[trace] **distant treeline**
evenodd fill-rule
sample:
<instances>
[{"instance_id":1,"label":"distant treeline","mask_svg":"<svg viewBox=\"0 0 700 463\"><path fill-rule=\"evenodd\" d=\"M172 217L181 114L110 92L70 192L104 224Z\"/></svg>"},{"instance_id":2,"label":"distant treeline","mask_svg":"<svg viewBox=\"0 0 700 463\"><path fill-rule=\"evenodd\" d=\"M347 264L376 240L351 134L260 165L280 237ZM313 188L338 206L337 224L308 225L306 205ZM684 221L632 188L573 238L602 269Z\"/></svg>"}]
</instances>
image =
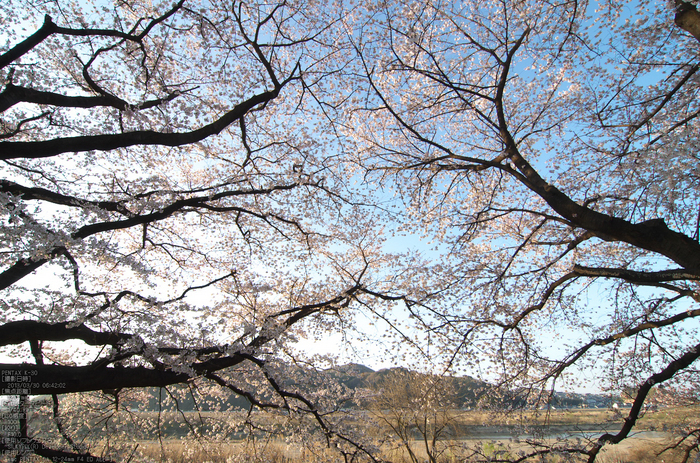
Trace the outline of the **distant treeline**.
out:
<instances>
[{"instance_id":1,"label":"distant treeline","mask_svg":"<svg viewBox=\"0 0 700 463\"><path fill-rule=\"evenodd\" d=\"M521 408L538 400L539 406L550 406L560 408L588 407L593 408L610 407L614 401L610 397L596 394L575 394L555 393L544 398L533 398L533 394L526 391L497 391L489 383L467 376L444 378L442 385L449 389L451 396L450 401L458 408L464 409L481 408ZM214 397L203 395L201 391L182 385L166 389L150 388L135 395L125 392L116 400L121 400L120 406L147 411L195 411L220 411L250 408L250 403L245 397L232 393ZM349 364L339 367L321 371L316 370L298 371L292 377L304 377L314 383L322 383L335 382L345 387L349 393L361 389L373 394L380 394L386 378L392 375L400 374L408 381L423 375L403 368L392 368L375 371L363 365ZM350 400L344 400L337 405L342 408L358 408L363 405ZM296 386L292 383L285 385L292 389Z\"/></svg>"}]
</instances>

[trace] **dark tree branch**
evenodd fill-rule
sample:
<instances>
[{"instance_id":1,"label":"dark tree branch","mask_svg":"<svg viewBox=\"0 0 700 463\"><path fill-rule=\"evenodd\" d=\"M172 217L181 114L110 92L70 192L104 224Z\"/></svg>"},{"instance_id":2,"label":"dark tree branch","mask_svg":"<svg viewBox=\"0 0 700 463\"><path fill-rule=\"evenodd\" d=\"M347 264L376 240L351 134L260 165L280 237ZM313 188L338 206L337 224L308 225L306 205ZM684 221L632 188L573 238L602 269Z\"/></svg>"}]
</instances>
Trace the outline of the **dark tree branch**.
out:
<instances>
[{"instance_id":1,"label":"dark tree branch","mask_svg":"<svg viewBox=\"0 0 700 463\"><path fill-rule=\"evenodd\" d=\"M186 382L193 378L191 374L201 376L235 366L252 358L249 353L262 347L301 320L324 310L337 310L339 306L346 306L353 294L361 289L357 285L336 297L321 303L304 305L274 314L265 319L258 334L249 341L242 350L230 353L229 346L215 346L199 349L172 347L159 347L154 350L162 355L178 356L193 352L200 360L188 366L188 374L166 364L149 359L155 368L140 366L125 366L109 367L109 363L143 354L140 350L126 352L113 358L99 359L92 364L85 366L13 364L0 364L0 370L5 370L0 387L0 395L16 394L11 382L5 381L7 375L27 376L31 372L32 394L60 394L135 387L161 387ZM18 344L24 342L81 340L90 345L109 345L119 348L132 339L141 339L125 333L97 332L83 325L73 327L68 323L52 324L34 321L16 321L0 326L0 345Z\"/></svg>"},{"instance_id":2,"label":"dark tree branch","mask_svg":"<svg viewBox=\"0 0 700 463\"><path fill-rule=\"evenodd\" d=\"M80 240L99 233L116 230L120 230L151 223L168 218L175 214L189 209L206 208L213 209L208 203L232 197L250 195L263 195L278 191L285 191L297 188L300 184L295 183L284 185L278 185L266 188L243 190L236 190L213 193L207 196L197 196L176 201L158 211L140 215L131 215L128 219L86 225L71 234L72 239ZM67 252L66 247L58 247L46 253L50 257L29 257L20 259L14 264L0 274L0 289L7 288L54 258L63 255ZM63 201L69 201L67 197L52 193L48 194L45 190L36 191L32 189L21 194L40 194L47 198ZM234 209L242 213L249 214L264 219L273 215L263 214L241 208L222 208L223 211ZM1 187L18 188L11 182L5 182ZM114 203L107 202L107 206L113 207ZM285 220L287 224L295 222ZM273 217L278 220L283 220L278 217Z\"/></svg>"},{"instance_id":3,"label":"dark tree branch","mask_svg":"<svg viewBox=\"0 0 700 463\"><path fill-rule=\"evenodd\" d=\"M575 265L573 271L576 276L613 278L622 279L634 283L655 283L667 281L688 280L695 281L700 280L700 273L688 272L683 269L669 270L651 272L637 271L620 268L598 268Z\"/></svg>"},{"instance_id":4,"label":"dark tree branch","mask_svg":"<svg viewBox=\"0 0 700 463\"><path fill-rule=\"evenodd\" d=\"M663 219L650 220L638 223L632 223L626 220L599 212L579 204L559 189L545 181L540 175L523 157L507 128L505 116L503 116L501 133L508 153L522 175L519 179L523 184L547 202L550 207L574 225L591 232L603 240L625 242L637 247L663 255L680 265L687 271L696 274L700 274L700 243L682 234L668 228Z\"/></svg>"},{"instance_id":5,"label":"dark tree branch","mask_svg":"<svg viewBox=\"0 0 700 463\"><path fill-rule=\"evenodd\" d=\"M694 64L683 77L674 87L673 89L668 92L658 106L643 117L644 118L632 127L632 132L636 131L642 127L650 121L671 101L675 94L679 92L682 87L700 70L700 64Z\"/></svg>"},{"instance_id":6,"label":"dark tree branch","mask_svg":"<svg viewBox=\"0 0 700 463\"><path fill-rule=\"evenodd\" d=\"M627 437L634 426L638 418L648 394L652 387L670 379L677 373L687 368L696 360L700 357L700 343L679 358L671 362L662 371L651 376L640 386L627 418L626 418L621 430L615 435L607 433L601 436L588 453L588 463L594 463L599 452L606 443L619 443Z\"/></svg>"},{"instance_id":7,"label":"dark tree branch","mask_svg":"<svg viewBox=\"0 0 700 463\"><path fill-rule=\"evenodd\" d=\"M43 112L39 114L22 120L16 123L16 127L12 130L6 133L0 134L0 140L12 138L21 132L23 126L27 123L42 119L48 116L50 116L51 112Z\"/></svg>"},{"instance_id":8,"label":"dark tree branch","mask_svg":"<svg viewBox=\"0 0 700 463\"><path fill-rule=\"evenodd\" d=\"M0 364L0 368L8 374L31 376L31 393L38 395L63 394L116 389L120 388L159 387L181 383L185 383L193 378L190 374L163 368L157 369L140 366L128 367L47 365L15 364ZM233 356L220 359L215 370L231 367L241 363L244 359L239 356ZM13 383L3 381L1 385L4 394L16 394L12 387ZM209 365L205 362L194 365L198 373L203 374L210 370Z\"/></svg>"},{"instance_id":9,"label":"dark tree branch","mask_svg":"<svg viewBox=\"0 0 700 463\"><path fill-rule=\"evenodd\" d=\"M0 113L21 102L70 108L112 107L121 110L131 110L136 111L149 109L172 100L185 93L193 89L173 92L162 98L147 101L137 105L133 105L115 96L107 94L96 96L68 96L10 84L6 86L5 90L0 94Z\"/></svg>"},{"instance_id":10,"label":"dark tree branch","mask_svg":"<svg viewBox=\"0 0 700 463\"><path fill-rule=\"evenodd\" d=\"M52 414L53 420L57 430L59 433L73 449L75 451L79 451L79 447L67 432L63 426L63 422L60 415L60 404L59 399L57 394L52 394Z\"/></svg>"},{"instance_id":11,"label":"dark tree branch","mask_svg":"<svg viewBox=\"0 0 700 463\"><path fill-rule=\"evenodd\" d=\"M139 20L130 33L126 33L118 30L102 29L74 29L56 26L49 15L45 15L44 22L41 28L22 42L0 56L0 69L8 65L30 51L53 33L72 36L95 36L112 37L135 42L140 42L150 31L153 27L169 18L181 8L185 0L180 0L175 6L163 15L152 20L143 30L140 34L134 34L141 22Z\"/></svg>"},{"instance_id":12,"label":"dark tree branch","mask_svg":"<svg viewBox=\"0 0 700 463\"><path fill-rule=\"evenodd\" d=\"M44 188L34 187L27 187L5 179L0 179L0 191L16 196L23 200L41 200L64 206L87 207L92 207L107 211L117 212L128 217L135 216L124 206L124 202L114 201L94 201L86 200L71 196L64 195Z\"/></svg>"},{"instance_id":13,"label":"dark tree branch","mask_svg":"<svg viewBox=\"0 0 700 463\"><path fill-rule=\"evenodd\" d=\"M34 159L54 156L64 153L71 153L89 151L106 151L138 145L182 146L194 143L221 132L227 127L258 105L265 104L277 97L280 89L276 89L258 94L239 104L215 121L191 132L167 133L152 131L139 131L116 134L108 134L87 136L67 137L42 141L10 142L11 141L0 142L0 159L12 159L21 158Z\"/></svg>"},{"instance_id":14,"label":"dark tree branch","mask_svg":"<svg viewBox=\"0 0 700 463\"><path fill-rule=\"evenodd\" d=\"M645 331L656 329L667 326L671 326L688 319L693 318L700 317L700 309L695 309L678 313L675 315L661 320L653 321L647 321L636 326L618 332L606 337L594 339L571 354L564 360L560 362L554 370L548 377L557 377L567 368L574 364L592 348L598 346L603 346L611 344L625 338L629 338Z\"/></svg>"},{"instance_id":15,"label":"dark tree branch","mask_svg":"<svg viewBox=\"0 0 700 463\"><path fill-rule=\"evenodd\" d=\"M109 345L116 346L130 339L131 335L116 333L95 331L83 325L73 326L68 322L53 324L30 320L20 320L6 323L0 326L0 346L6 346L31 341L57 341L80 340L91 346Z\"/></svg>"}]
</instances>

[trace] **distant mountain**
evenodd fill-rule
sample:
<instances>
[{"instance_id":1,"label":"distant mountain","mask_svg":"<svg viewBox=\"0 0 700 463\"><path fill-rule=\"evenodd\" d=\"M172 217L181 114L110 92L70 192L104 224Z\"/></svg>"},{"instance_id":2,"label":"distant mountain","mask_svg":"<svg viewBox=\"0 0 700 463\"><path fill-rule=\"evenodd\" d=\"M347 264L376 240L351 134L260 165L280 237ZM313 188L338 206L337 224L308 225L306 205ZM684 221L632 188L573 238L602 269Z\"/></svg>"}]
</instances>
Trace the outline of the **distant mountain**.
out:
<instances>
[{"instance_id":1,"label":"distant mountain","mask_svg":"<svg viewBox=\"0 0 700 463\"><path fill-rule=\"evenodd\" d=\"M294 365L284 367L288 374L281 372L278 379L285 388L311 390L334 383L344 386L352 392L362 389L376 394L385 387L389 378L405 378L406 382L416 381L427 376L401 367L382 369L377 371L360 364L351 363L324 370L309 369ZM247 409L251 403L243 396L232 394L218 397L216 406L212 407L209 400L193 397L187 386L169 387L169 392L156 388L149 389L136 400L124 399L124 405L133 408L141 408L145 403L147 410L170 409L179 409L185 411L198 409L203 411L216 410ZM509 408L522 406L527 402L523 394L517 391L494 393L493 386L486 382L467 376L445 378L443 385L451 391L450 401L460 408L471 408L480 406ZM576 407L580 406L599 407L611 402L604 397L591 394L571 394L555 393L550 401L551 405L558 407ZM347 402L342 407L358 407L358 404ZM290 378L304 378L302 384ZM178 396L176 403L173 396Z\"/></svg>"},{"instance_id":2,"label":"distant mountain","mask_svg":"<svg viewBox=\"0 0 700 463\"><path fill-rule=\"evenodd\" d=\"M333 369L327 371L336 371L344 373L351 375L359 375L368 373L372 373L375 371L370 368L366 366L359 364L354 363L350 363L345 365L337 367Z\"/></svg>"},{"instance_id":3,"label":"distant mountain","mask_svg":"<svg viewBox=\"0 0 700 463\"><path fill-rule=\"evenodd\" d=\"M379 392L391 378L397 378L400 382L403 377L407 382L420 380L426 375L400 367L382 369L375 371L363 365L355 364L349 364L326 370L324 373L339 383L353 390L362 389ZM473 407L484 393L492 387L487 383L467 376L447 378L443 386L452 390L451 401L461 407Z\"/></svg>"}]
</instances>

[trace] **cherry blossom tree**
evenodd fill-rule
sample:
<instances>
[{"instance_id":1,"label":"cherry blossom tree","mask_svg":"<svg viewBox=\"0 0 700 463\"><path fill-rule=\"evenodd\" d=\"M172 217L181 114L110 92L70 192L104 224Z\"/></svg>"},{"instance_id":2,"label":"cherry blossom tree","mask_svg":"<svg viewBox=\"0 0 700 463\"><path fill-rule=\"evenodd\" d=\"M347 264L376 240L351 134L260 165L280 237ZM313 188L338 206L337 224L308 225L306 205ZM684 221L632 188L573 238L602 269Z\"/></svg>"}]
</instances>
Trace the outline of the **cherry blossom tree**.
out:
<instances>
[{"instance_id":1,"label":"cherry blossom tree","mask_svg":"<svg viewBox=\"0 0 700 463\"><path fill-rule=\"evenodd\" d=\"M122 450L111 444L100 450L80 445L79 430L113 432L114 421L90 400L107 401L114 412L134 398L131 389L185 384L214 396L224 390L244 397L255 408L308 416L327 444L341 452L367 452L363 446L332 427L321 390L292 387L280 365L294 360L287 344L308 331L341 327L360 293L371 299L371 275L382 263L372 256L378 246L372 218L347 180L334 169L333 139L318 116L318 104L307 97L339 53L330 30L336 20L335 6L315 3L167 2L27 2L23 0L0 5L3 23L0 157L2 161L0 186L2 318L0 328L2 394L20 396L19 432L2 443L1 451L19 461L29 452L55 461L100 456L105 461L133 458L134 447ZM28 396L50 395L56 441L42 441L27 420ZM82 427L70 427L70 415L83 417Z\"/></svg>"},{"instance_id":2,"label":"cherry blossom tree","mask_svg":"<svg viewBox=\"0 0 700 463\"><path fill-rule=\"evenodd\" d=\"M530 401L546 400L546 392L591 371L595 387L634 391L632 407L617 434L606 434L582 447L545 446L517 461L561 450L593 462L604 445L625 440L636 423L651 388L660 383L676 389L676 397L696 400L698 378L694 361L700 356L698 289L700 265L698 182L698 63L700 14L696 2L518 1L426 2L376 2L351 20L357 63L347 77L353 80L352 105L329 116L356 143L347 152L370 180L397 194L406 211L405 228L413 233L421 226L425 236L438 241L439 264L433 258L431 297L408 308L415 328L431 337L433 357L442 359L449 368L478 372L511 390L531 391ZM696 433L687 434L689 448L697 448Z\"/></svg>"},{"instance_id":3,"label":"cherry blossom tree","mask_svg":"<svg viewBox=\"0 0 700 463\"><path fill-rule=\"evenodd\" d=\"M362 440L342 431L332 412L347 391L324 382L289 378L295 338L352 329L352 311L371 313L398 336L388 352L413 353L446 370L476 372L535 404L582 372L594 372L596 386L633 392L633 405L620 430L589 443L542 446L518 461L560 451L593 462L603 447L628 437L652 388L660 382L680 400L696 401L700 262L697 158L700 15L694 2L652 3L511 1L321 2L180 2L172 4L135 0L114 2L10 1L0 6L4 27L0 52L1 92L0 269L3 394L18 396L20 410L30 406L29 395L47 395L56 441L43 442L20 412L18 438L1 449L20 461L25 450L54 459L94 456L94 449L80 447L64 409L85 417L99 399L116 412L138 388L182 385L212 398L226 391L245 397L252 409L281 410L297 435L309 437L312 427L338 455L378 458ZM384 230L397 229L435 240L435 252L398 257L383 253ZM134 450L109 446L100 452L105 459L132 458ZM268 425L248 415L242 418L256 432ZM97 420L105 433L114 431L111 417ZM697 448L696 433L687 433L685 445Z\"/></svg>"}]
</instances>

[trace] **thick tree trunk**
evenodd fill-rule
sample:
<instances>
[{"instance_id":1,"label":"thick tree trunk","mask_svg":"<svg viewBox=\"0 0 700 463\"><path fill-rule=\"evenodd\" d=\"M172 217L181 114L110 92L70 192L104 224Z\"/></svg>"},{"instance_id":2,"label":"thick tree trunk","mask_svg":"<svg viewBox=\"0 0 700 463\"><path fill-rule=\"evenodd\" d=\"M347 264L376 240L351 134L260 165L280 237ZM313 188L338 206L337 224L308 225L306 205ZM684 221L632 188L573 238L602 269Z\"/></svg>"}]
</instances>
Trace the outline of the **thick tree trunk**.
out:
<instances>
[{"instance_id":1,"label":"thick tree trunk","mask_svg":"<svg viewBox=\"0 0 700 463\"><path fill-rule=\"evenodd\" d=\"M676 25L692 35L700 42L700 13L695 5L681 0L676 0L676 12L674 20Z\"/></svg>"}]
</instances>

